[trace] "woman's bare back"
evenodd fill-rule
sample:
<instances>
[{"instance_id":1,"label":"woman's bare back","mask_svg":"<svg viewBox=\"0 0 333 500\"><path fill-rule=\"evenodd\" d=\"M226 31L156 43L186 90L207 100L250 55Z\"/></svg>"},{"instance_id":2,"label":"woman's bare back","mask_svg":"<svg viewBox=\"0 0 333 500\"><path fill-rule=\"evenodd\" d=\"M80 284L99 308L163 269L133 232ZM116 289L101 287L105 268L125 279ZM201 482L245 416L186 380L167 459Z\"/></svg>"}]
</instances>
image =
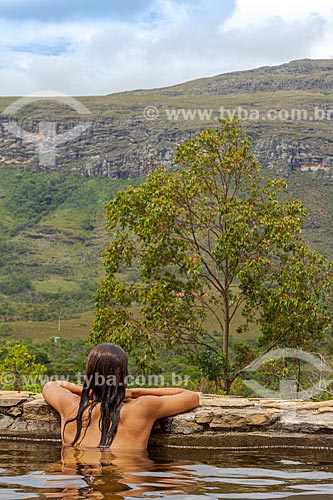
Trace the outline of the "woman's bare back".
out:
<instances>
[{"instance_id":1,"label":"woman's bare back","mask_svg":"<svg viewBox=\"0 0 333 500\"><path fill-rule=\"evenodd\" d=\"M198 406L199 402L199 397L198 393L179 388L137 388L127 390L121 408L117 431L110 446L111 450L146 449L153 423L160 418L187 411ZM67 422L76 417L80 402L80 395L82 387L64 381L48 382L44 387L43 394L46 401L58 411L61 417L62 436L64 445L72 445L77 427L76 420ZM100 424L100 405L98 402L92 410L90 424L88 417L89 408L84 411L82 421L82 430L81 435L76 445L83 448L98 447L101 437Z\"/></svg>"},{"instance_id":2,"label":"woman's bare back","mask_svg":"<svg viewBox=\"0 0 333 500\"><path fill-rule=\"evenodd\" d=\"M151 430L154 423L153 419L147 417L145 409L145 403L144 398L133 400L125 400L122 405L116 434L113 440L110 448L111 450L138 449L146 449ZM83 448L98 447L101 434L99 426L100 412L100 404L98 403L92 410L90 423L88 426L88 409L84 412L82 420L82 433L78 445ZM77 412L77 407L74 406L72 411L62 419L63 439L65 445L69 445L73 442L76 432L76 421L65 424L67 420L75 417Z\"/></svg>"}]
</instances>

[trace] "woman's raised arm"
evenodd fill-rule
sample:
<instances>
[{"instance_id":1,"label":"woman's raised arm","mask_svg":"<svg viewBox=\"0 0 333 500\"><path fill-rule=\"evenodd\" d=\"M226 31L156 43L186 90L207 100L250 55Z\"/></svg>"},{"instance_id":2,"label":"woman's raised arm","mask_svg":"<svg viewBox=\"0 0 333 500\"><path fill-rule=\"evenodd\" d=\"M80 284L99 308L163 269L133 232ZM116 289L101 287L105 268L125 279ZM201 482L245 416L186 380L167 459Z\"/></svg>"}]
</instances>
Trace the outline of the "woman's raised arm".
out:
<instances>
[{"instance_id":1,"label":"woman's raised arm","mask_svg":"<svg viewBox=\"0 0 333 500\"><path fill-rule=\"evenodd\" d=\"M200 393L195 392L180 388L133 388L126 390L126 398L137 399L142 406L143 413L150 416L155 420L165 417L185 412L197 407L200 403Z\"/></svg>"},{"instance_id":2,"label":"woman's raised arm","mask_svg":"<svg viewBox=\"0 0 333 500\"><path fill-rule=\"evenodd\" d=\"M68 412L68 411L73 405L77 405L78 399L78 395L80 398L82 391L82 386L77 385L70 382L59 380L61 381L51 381L46 383L43 388L43 396L46 401L57 411L62 415Z\"/></svg>"}]
</instances>

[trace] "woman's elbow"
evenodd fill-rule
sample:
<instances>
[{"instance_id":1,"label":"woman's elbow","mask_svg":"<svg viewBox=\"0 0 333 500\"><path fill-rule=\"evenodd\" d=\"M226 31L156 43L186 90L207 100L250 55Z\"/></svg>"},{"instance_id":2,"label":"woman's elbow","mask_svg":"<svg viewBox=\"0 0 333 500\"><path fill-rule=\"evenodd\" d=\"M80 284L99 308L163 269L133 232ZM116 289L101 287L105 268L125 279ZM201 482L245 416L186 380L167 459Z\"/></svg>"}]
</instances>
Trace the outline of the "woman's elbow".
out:
<instances>
[{"instance_id":1,"label":"woman's elbow","mask_svg":"<svg viewBox=\"0 0 333 500\"><path fill-rule=\"evenodd\" d=\"M55 386L55 382L54 381L50 381L46 383L45 383L42 390L42 394L45 400L47 401L48 395L52 392L53 392Z\"/></svg>"},{"instance_id":2,"label":"woman's elbow","mask_svg":"<svg viewBox=\"0 0 333 500\"><path fill-rule=\"evenodd\" d=\"M190 408L188 409L193 409L199 406L200 404L200 393L191 391L186 391L187 393L188 401Z\"/></svg>"}]
</instances>

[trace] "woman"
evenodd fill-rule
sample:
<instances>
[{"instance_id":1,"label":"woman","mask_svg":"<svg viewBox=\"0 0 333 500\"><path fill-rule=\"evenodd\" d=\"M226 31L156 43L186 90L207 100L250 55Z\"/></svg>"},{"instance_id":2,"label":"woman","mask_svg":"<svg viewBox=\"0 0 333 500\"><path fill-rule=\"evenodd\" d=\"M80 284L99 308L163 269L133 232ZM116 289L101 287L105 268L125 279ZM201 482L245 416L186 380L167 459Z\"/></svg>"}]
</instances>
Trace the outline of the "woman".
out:
<instances>
[{"instance_id":1,"label":"woman","mask_svg":"<svg viewBox=\"0 0 333 500\"><path fill-rule=\"evenodd\" d=\"M158 419L187 411L198 406L199 402L199 397L198 393L179 388L145 388L125 389L128 376L127 357L123 349L116 345L108 343L102 343L93 348L88 356L83 387L64 381L56 381L46 383L43 390L44 399L61 415L61 428L63 444L84 447L105 447L113 450L146 449L153 423Z\"/></svg>"}]
</instances>

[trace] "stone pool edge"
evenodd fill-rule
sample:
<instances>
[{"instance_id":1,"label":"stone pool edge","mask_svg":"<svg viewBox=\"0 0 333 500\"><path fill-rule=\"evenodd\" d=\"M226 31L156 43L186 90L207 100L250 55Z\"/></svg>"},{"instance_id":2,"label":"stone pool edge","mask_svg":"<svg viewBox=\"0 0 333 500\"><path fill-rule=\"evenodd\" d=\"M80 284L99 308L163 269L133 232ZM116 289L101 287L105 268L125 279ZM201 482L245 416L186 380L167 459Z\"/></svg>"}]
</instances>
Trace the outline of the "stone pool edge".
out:
<instances>
[{"instance_id":1,"label":"stone pool edge","mask_svg":"<svg viewBox=\"0 0 333 500\"><path fill-rule=\"evenodd\" d=\"M220 396L207 394L202 396L200 406L193 411L159 420L155 425L150 440L150 446L180 446L193 448L242 447L266 447L276 446L333 448L333 412L317 413L313 404L305 401L295 400L284 401L276 399L244 398L232 396ZM12 438L37 441L41 440L60 441L60 416L46 403L41 394L35 394L30 392L0 391L0 439Z\"/></svg>"}]
</instances>

